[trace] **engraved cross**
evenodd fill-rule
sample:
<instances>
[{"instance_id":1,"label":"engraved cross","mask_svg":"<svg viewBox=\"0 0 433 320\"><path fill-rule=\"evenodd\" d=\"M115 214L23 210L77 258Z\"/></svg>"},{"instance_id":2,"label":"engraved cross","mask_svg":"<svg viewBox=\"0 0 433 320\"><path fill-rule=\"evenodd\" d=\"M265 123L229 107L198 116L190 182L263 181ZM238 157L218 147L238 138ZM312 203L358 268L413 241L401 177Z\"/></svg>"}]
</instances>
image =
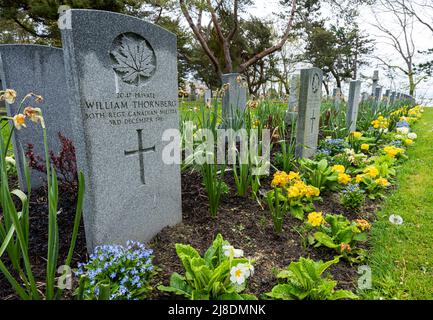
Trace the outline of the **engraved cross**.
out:
<instances>
[{"instance_id":1,"label":"engraved cross","mask_svg":"<svg viewBox=\"0 0 433 320\"><path fill-rule=\"evenodd\" d=\"M313 132L314 120L316 119L315 114L315 109L313 109L313 113L311 119L310 117L311 123L311 133Z\"/></svg>"},{"instance_id":2,"label":"engraved cross","mask_svg":"<svg viewBox=\"0 0 433 320\"><path fill-rule=\"evenodd\" d=\"M138 141L138 149L136 150L127 151L125 150L124 152L125 156L134 155L138 154L139 158L140 172L140 176L142 184L145 184L144 167L144 153L155 152L155 145L151 147L147 148L144 148L143 145L142 133L142 129L137 129Z\"/></svg>"}]
</instances>

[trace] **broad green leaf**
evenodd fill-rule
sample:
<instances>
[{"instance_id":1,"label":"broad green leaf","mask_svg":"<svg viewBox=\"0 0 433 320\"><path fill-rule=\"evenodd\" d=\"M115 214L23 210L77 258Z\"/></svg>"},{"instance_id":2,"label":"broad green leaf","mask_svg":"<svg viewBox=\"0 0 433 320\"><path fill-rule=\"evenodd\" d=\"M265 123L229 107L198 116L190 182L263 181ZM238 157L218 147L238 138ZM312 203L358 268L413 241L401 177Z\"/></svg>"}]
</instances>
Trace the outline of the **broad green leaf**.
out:
<instances>
[{"instance_id":1,"label":"broad green leaf","mask_svg":"<svg viewBox=\"0 0 433 320\"><path fill-rule=\"evenodd\" d=\"M192 290L185 280L186 279L177 273L175 272L171 275L170 282L170 286L165 286L161 285L157 287L159 291L170 292L190 298L191 296Z\"/></svg>"},{"instance_id":2,"label":"broad green leaf","mask_svg":"<svg viewBox=\"0 0 433 320\"><path fill-rule=\"evenodd\" d=\"M316 232L315 234L314 232L314 237L318 242L327 247L332 248L338 248L339 246L339 244L334 243L332 238L326 234L321 232Z\"/></svg>"},{"instance_id":3,"label":"broad green leaf","mask_svg":"<svg viewBox=\"0 0 433 320\"><path fill-rule=\"evenodd\" d=\"M336 290L329 298L329 300L349 299L358 299L358 296L353 293L353 292L346 290Z\"/></svg>"},{"instance_id":4,"label":"broad green leaf","mask_svg":"<svg viewBox=\"0 0 433 320\"><path fill-rule=\"evenodd\" d=\"M290 207L290 211L293 217L302 221L304 218L304 212L302 207L298 206L292 206L294 207Z\"/></svg>"}]
</instances>

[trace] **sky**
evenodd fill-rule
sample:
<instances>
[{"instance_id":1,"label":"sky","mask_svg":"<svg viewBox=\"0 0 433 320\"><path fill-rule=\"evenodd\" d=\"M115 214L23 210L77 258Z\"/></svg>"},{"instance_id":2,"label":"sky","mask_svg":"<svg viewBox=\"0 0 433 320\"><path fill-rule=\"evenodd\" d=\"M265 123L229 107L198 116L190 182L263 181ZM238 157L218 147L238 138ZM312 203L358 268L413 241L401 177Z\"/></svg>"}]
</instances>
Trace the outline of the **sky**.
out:
<instances>
[{"instance_id":1,"label":"sky","mask_svg":"<svg viewBox=\"0 0 433 320\"><path fill-rule=\"evenodd\" d=\"M359 8L360 10L360 15L358 19L359 26L365 33L370 35L375 41L375 50L372 55L378 55L393 63L402 64L402 60L396 55L395 50L385 43L384 39L380 37L381 33L372 25L375 21L370 7L363 6ZM406 92L407 81L405 77L400 75L393 84L385 75L385 71L380 65L379 60L370 57L371 65L361 69L361 73L366 76L372 75L375 69L379 69L379 84L385 87L399 90ZM433 33L420 23L415 23L413 37L417 50L423 50L433 47ZM253 15L264 18L271 18L275 16L273 13L279 10L278 0L255 0L255 5L249 10ZM425 97L433 102L433 80L431 77L428 82L422 82L417 89L416 96L419 98ZM398 30L393 22L392 15L388 14L380 14L380 21L388 28L394 30ZM366 82L361 90L369 92L371 90ZM330 13L326 7L323 11L324 16ZM343 88L343 92L347 89L347 85Z\"/></svg>"}]
</instances>

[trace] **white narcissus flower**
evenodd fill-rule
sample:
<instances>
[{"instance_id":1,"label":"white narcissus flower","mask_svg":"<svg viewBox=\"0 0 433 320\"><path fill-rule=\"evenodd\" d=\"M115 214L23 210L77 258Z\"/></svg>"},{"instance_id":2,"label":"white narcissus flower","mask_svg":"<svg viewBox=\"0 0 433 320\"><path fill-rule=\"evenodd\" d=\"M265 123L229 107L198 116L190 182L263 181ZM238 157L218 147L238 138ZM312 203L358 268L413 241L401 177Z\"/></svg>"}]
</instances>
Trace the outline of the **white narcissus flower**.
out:
<instances>
[{"instance_id":1,"label":"white narcissus flower","mask_svg":"<svg viewBox=\"0 0 433 320\"><path fill-rule=\"evenodd\" d=\"M401 134L406 135L409 133L409 128L405 127L398 127L400 128L396 128L396 131Z\"/></svg>"},{"instance_id":2,"label":"white narcissus flower","mask_svg":"<svg viewBox=\"0 0 433 320\"><path fill-rule=\"evenodd\" d=\"M225 245L222 247L224 251L224 255L228 257L241 258L244 254L243 250L239 249L235 249L233 246L229 245Z\"/></svg>"},{"instance_id":3,"label":"white narcissus flower","mask_svg":"<svg viewBox=\"0 0 433 320\"><path fill-rule=\"evenodd\" d=\"M6 89L1 97L3 99L9 104L13 104L15 101L17 94L15 90L11 89Z\"/></svg>"},{"instance_id":4,"label":"white narcissus flower","mask_svg":"<svg viewBox=\"0 0 433 320\"><path fill-rule=\"evenodd\" d=\"M417 138L417 134L413 132L409 132L411 133L408 133L407 137L412 140L413 140Z\"/></svg>"},{"instance_id":5,"label":"white narcissus flower","mask_svg":"<svg viewBox=\"0 0 433 320\"><path fill-rule=\"evenodd\" d=\"M25 122L25 116L22 114L18 114L13 117L14 126L15 126L17 130L19 130L23 127L26 127Z\"/></svg>"}]
</instances>

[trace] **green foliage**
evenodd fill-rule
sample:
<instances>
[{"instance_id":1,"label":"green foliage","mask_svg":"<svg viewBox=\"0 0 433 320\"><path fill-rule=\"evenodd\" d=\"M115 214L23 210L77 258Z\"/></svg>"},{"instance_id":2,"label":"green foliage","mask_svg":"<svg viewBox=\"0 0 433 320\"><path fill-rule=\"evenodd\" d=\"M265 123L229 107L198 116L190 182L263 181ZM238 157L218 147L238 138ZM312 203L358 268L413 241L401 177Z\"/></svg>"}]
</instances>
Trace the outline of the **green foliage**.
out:
<instances>
[{"instance_id":1,"label":"green foliage","mask_svg":"<svg viewBox=\"0 0 433 320\"><path fill-rule=\"evenodd\" d=\"M362 222L349 221L347 218L342 215L327 214L322 224L315 229L316 231L311 235L308 238L309 243L315 247L324 246L335 250L340 254L341 254L351 262L360 262L364 260L365 256L365 251L356 247L357 242L366 241L367 239L367 233L362 230L367 230L370 226L367 221L361 220Z\"/></svg>"},{"instance_id":2,"label":"green foliage","mask_svg":"<svg viewBox=\"0 0 433 320\"><path fill-rule=\"evenodd\" d=\"M340 194L340 201L343 206L348 209L358 209L362 207L365 201L365 191L360 188L359 189L359 185L353 185L351 184L346 187Z\"/></svg>"},{"instance_id":3,"label":"green foliage","mask_svg":"<svg viewBox=\"0 0 433 320\"><path fill-rule=\"evenodd\" d=\"M185 270L185 274L181 275L175 272L171 276L169 286L158 286L159 290L172 293L183 296L191 300L248 300L255 299L254 295L242 294L246 287L246 280L252 273L252 267L249 260L240 256L233 247L218 234L213 243L208 249L203 257L190 245L176 244L176 252ZM234 281L234 273L236 268L240 268L241 272L245 273L242 277L241 282Z\"/></svg>"},{"instance_id":4,"label":"green foliage","mask_svg":"<svg viewBox=\"0 0 433 320\"><path fill-rule=\"evenodd\" d=\"M43 139L45 150L46 171L48 192L48 231L46 267L45 277L46 283L44 294L38 288L31 264L29 250L29 203L31 187L29 169L23 153L21 154L24 165L24 173L27 190L27 194L18 189L10 191L6 157L12 135L15 129L13 125L6 142L0 139L0 173L1 177L0 184L0 203L4 218L0 221L0 258L6 251L12 266L12 272L0 259L0 270L20 298L26 300L39 300L43 298L47 300L57 299L61 297L62 289L56 288L55 284L59 250L59 239L57 221L59 192L56 172L52 167L49 161L46 127L42 124ZM84 175L80 173L78 179L78 198L73 230L68 255L63 265L70 266L78 233L84 196ZM20 201L20 212L12 197L17 197ZM21 111L26 99L24 99L19 106L17 114ZM11 117L3 117L2 120L11 120Z\"/></svg>"},{"instance_id":5,"label":"green foliage","mask_svg":"<svg viewBox=\"0 0 433 320\"><path fill-rule=\"evenodd\" d=\"M274 226L275 230L278 234L282 232L282 227L284 222L284 218L287 213L287 199L282 193L281 188L276 188L267 192L266 197L267 202Z\"/></svg>"},{"instance_id":6,"label":"green foliage","mask_svg":"<svg viewBox=\"0 0 433 320\"><path fill-rule=\"evenodd\" d=\"M338 282L329 277L325 277L323 274L330 266L339 262L339 258L326 262L307 259L301 257L298 262L291 262L287 269L280 272L277 276L280 283L273 287L272 292L266 293L266 297L282 300L327 300L350 299L357 299L357 296L350 291L344 290L334 290Z\"/></svg>"},{"instance_id":7,"label":"green foliage","mask_svg":"<svg viewBox=\"0 0 433 320\"><path fill-rule=\"evenodd\" d=\"M322 190L335 190L337 186L337 175L333 172L326 159L323 159L319 161L315 161L310 159L305 159L300 160L301 167L305 178L307 182L313 186Z\"/></svg>"}]
</instances>

